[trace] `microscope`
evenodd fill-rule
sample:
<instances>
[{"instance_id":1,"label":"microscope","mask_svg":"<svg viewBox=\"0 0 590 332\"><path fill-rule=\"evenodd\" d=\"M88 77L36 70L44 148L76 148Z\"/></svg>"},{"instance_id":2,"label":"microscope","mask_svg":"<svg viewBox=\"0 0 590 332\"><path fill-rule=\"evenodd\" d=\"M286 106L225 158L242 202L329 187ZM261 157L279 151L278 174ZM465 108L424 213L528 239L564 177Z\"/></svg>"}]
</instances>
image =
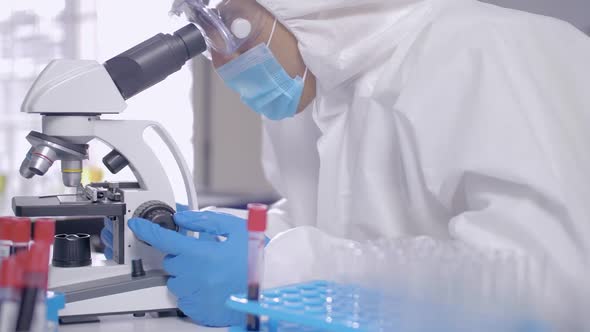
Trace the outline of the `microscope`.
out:
<instances>
[{"instance_id":1,"label":"microscope","mask_svg":"<svg viewBox=\"0 0 590 332\"><path fill-rule=\"evenodd\" d=\"M170 150L181 173L191 209L197 209L197 197L191 173L180 151L170 135L158 122L146 121L102 120L101 115L122 113L126 107L126 100L162 81L182 68L185 63L206 50L206 41L196 26L190 24L171 34L159 34L102 64L95 61L75 60L55 60L46 67L34 83L23 102L22 112L42 115L42 132L32 132L26 137L31 146L20 168L21 175L28 179L45 175L56 161L60 161L63 182L66 187L75 188L76 194L36 197L14 197L12 203L15 215L26 217L63 217L77 223L74 218L93 217L111 218L113 225L113 260L90 258L89 248L84 248L84 236L75 236L56 240L49 280L49 290L65 294L67 305L59 314L63 322L76 322L91 321L101 316L121 314L176 313L176 300L166 289L167 276L161 266L163 256L153 248L137 239L127 226L127 221L134 217L144 218L174 231L178 230L173 218L176 199L164 167L156 154L144 140L144 132L149 128L154 130ZM128 166L136 179L130 182L110 182L81 185L83 161L88 159L89 144L97 139L113 149L103 160L105 167L115 175ZM58 248L57 240L63 240Z\"/></svg>"}]
</instances>

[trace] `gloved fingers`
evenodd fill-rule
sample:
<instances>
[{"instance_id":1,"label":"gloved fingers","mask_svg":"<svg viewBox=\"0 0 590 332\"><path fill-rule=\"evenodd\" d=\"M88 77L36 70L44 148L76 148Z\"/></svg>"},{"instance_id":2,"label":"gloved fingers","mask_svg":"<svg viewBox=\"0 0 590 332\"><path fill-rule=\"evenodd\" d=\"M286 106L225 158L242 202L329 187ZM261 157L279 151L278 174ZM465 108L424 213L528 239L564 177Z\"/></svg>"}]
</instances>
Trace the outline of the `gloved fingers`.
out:
<instances>
[{"instance_id":1,"label":"gloved fingers","mask_svg":"<svg viewBox=\"0 0 590 332\"><path fill-rule=\"evenodd\" d=\"M110 231L112 234L113 230L113 221L109 218L104 218L104 227Z\"/></svg>"},{"instance_id":2,"label":"gloved fingers","mask_svg":"<svg viewBox=\"0 0 590 332\"><path fill-rule=\"evenodd\" d=\"M189 265L188 267L185 261L184 263L181 258L182 256L167 255L164 260L163 263L163 267L166 272L171 276L176 277L181 275L184 270L185 272L187 268L191 268Z\"/></svg>"},{"instance_id":3,"label":"gloved fingers","mask_svg":"<svg viewBox=\"0 0 590 332\"><path fill-rule=\"evenodd\" d=\"M188 212L177 213L175 216L175 221L179 226L196 232L213 234L220 236L228 236L232 233L243 231L246 231L246 220L231 215L209 211L197 212L199 211L186 211Z\"/></svg>"},{"instance_id":4,"label":"gloved fingers","mask_svg":"<svg viewBox=\"0 0 590 332\"><path fill-rule=\"evenodd\" d=\"M219 328L219 327L236 326L245 321L245 314L237 312L225 306L225 302L230 295L230 292L221 292L218 294L210 294L204 290L204 292L194 292L178 298L178 305L179 309L192 319L196 323L203 326Z\"/></svg>"},{"instance_id":5,"label":"gloved fingers","mask_svg":"<svg viewBox=\"0 0 590 332\"><path fill-rule=\"evenodd\" d=\"M210 234L206 233L197 233L199 234L198 239L201 241L213 241L217 242L218 241L218 237L215 235ZM178 231L180 234L188 236L191 231L183 227L179 227L179 231Z\"/></svg>"},{"instance_id":6,"label":"gloved fingers","mask_svg":"<svg viewBox=\"0 0 590 332\"><path fill-rule=\"evenodd\" d=\"M103 244L108 248L112 248L113 244L113 237L112 230L110 230L106 227L102 229L100 234L100 238Z\"/></svg>"},{"instance_id":7,"label":"gloved fingers","mask_svg":"<svg viewBox=\"0 0 590 332\"><path fill-rule=\"evenodd\" d=\"M181 298L191 293L190 289L190 284L187 285L185 281L184 282L182 277L170 277L167 282L167 286L171 293L174 294L177 298Z\"/></svg>"},{"instance_id":8,"label":"gloved fingers","mask_svg":"<svg viewBox=\"0 0 590 332\"><path fill-rule=\"evenodd\" d=\"M105 247L104 252L105 258L109 260L112 260L113 258L113 250L111 248L107 247Z\"/></svg>"},{"instance_id":9,"label":"gloved fingers","mask_svg":"<svg viewBox=\"0 0 590 332\"><path fill-rule=\"evenodd\" d=\"M190 247L186 242L188 237L182 235L172 231L163 228L156 224L144 219L137 218L133 218L127 222L129 227L139 239L149 244L162 252L174 255L178 255Z\"/></svg>"},{"instance_id":10,"label":"gloved fingers","mask_svg":"<svg viewBox=\"0 0 590 332\"><path fill-rule=\"evenodd\" d=\"M178 213L182 212L189 211L189 206L184 204L176 203L176 212Z\"/></svg>"},{"instance_id":11,"label":"gloved fingers","mask_svg":"<svg viewBox=\"0 0 590 332\"><path fill-rule=\"evenodd\" d=\"M199 238L198 236L199 241L207 241L218 242L218 237L217 235L203 232L199 233Z\"/></svg>"},{"instance_id":12,"label":"gloved fingers","mask_svg":"<svg viewBox=\"0 0 590 332\"><path fill-rule=\"evenodd\" d=\"M189 294L188 296L178 297L177 305L180 310L186 315L195 323L202 326L206 325L201 322L203 316L207 317L207 313L212 310L211 309L205 312L199 312L201 306L194 303L200 299L194 299Z\"/></svg>"},{"instance_id":13,"label":"gloved fingers","mask_svg":"<svg viewBox=\"0 0 590 332\"><path fill-rule=\"evenodd\" d=\"M167 254L178 255L185 252L202 253L206 254L216 249L214 242L202 241L198 241L197 239L183 235L173 231L163 228L156 224L146 220L138 218L132 218L128 223L129 227L139 239L149 244L160 251Z\"/></svg>"}]
</instances>

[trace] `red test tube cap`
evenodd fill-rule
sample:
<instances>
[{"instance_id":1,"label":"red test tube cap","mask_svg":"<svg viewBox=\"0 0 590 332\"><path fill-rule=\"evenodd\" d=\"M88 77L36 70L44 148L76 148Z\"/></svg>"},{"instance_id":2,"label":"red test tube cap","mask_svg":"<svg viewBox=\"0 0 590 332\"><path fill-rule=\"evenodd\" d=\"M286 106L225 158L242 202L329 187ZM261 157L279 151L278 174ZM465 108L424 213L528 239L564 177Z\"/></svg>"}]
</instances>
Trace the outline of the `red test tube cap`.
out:
<instances>
[{"instance_id":1,"label":"red test tube cap","mask_svg":"<svg viewBox=\"0 0 590 332\"><path fill-rule=\"evenodd\" d=\"M10 239L11 240L16 243L28 243L31 238L31 220L28 218L17 218L13 218L13 223L11 224Z\"/></svg>"},{"instance_id":2,"label":"red test tube cap","mask_svg":"<svg viewBox=\"0 0 590 332\"><path fill-rule=\"evenodd\" d=\"M267 216L268 206L263 204L248 204L248 231L255 232L262 232L266 231L267 225Z\"/></svg>"},{"instance_id":3,"label":"red test tube cap","mask_svg":"<svg viewBox=\"0 0 590 332\"><path fill-rule=\"evenodd\" d=\"M41 242L49 244L49 245L53 244L55 235L55 219L44 218L35 220L34 225L34 238L35 242Z\"/></svg>"},{"instance_id":4,"label":"red test tube cap","mask_svg":"<svg viewBox=\"0 0 590 332\"><path fill-rule=\"evenodd\" d=\"M11 238L11 232L13 220L15 218L11 217L0 217L0 240L10 240Z\"/></svg>"},{"instance_id":5,"label":"red test tube cap","mask_svg":"<svg viewBox=\"0 0 590 332\"><path fill-rule=\"evenodd\" d=\"M19 262L16 257L11 257L2 261L2 267L0 270L0 288L10 288L12 289L17 288L21 288L23 279L23 275L22 266L19 265Z\"/></svg>"}]
</instances>

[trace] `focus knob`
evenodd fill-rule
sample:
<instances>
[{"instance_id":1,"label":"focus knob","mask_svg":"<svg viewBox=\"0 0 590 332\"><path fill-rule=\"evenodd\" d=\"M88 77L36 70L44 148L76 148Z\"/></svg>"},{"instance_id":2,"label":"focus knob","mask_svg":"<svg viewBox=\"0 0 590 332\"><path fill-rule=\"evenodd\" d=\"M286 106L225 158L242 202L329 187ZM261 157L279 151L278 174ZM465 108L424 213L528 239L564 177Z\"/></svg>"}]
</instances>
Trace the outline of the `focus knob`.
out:
<instances>
[{"instance_id":1,"label":"focus knob","mask_svg":"<svg viewBox=\"0 0 590 332\"><path fill-rule=\"evenodd\" d=\"M148 201L137 208L134 214L134 217L142 218L153 222L164 228L174 231L178 231L179 227L175 224L174 219L175 210L171 207L165 203L160 201Z\"/></svg>"}]
</instances>

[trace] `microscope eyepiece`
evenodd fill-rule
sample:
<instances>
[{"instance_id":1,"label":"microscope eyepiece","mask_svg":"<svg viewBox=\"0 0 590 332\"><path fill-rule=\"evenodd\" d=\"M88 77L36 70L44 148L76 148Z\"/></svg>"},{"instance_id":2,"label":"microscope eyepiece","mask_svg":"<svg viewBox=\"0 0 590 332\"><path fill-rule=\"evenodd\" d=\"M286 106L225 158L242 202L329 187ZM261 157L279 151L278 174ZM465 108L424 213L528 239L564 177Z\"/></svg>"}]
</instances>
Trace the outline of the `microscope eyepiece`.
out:
<instances>
[{"instance_id":1,"label":"microscope eyepiece","mask_svg":"<svg viewBox=\"0 0 590 332\"><path fill-rule=\"evenodd\" d=\"M159 34L147 40L125 52L107 61L104 66L116 85L124 99L128 99L164 80L170 75L180 70L187 61L207 50L205 39L195 25L190 24L171 34Z\"/></svg>"},{"instance_id":2,"label":"microscope eyepiece","mask_svg":"<svg viewBox=\"0 0 590 332\"><path fill-rule=\"evenodd\" d=\"M192 24L189 24L175 32L174 31L174 35L182 40L185 45L187 52L188 59L191 59L203 53L207 48L206 42L203 36L196 26Z\"/></svg>"}]
</instances>

